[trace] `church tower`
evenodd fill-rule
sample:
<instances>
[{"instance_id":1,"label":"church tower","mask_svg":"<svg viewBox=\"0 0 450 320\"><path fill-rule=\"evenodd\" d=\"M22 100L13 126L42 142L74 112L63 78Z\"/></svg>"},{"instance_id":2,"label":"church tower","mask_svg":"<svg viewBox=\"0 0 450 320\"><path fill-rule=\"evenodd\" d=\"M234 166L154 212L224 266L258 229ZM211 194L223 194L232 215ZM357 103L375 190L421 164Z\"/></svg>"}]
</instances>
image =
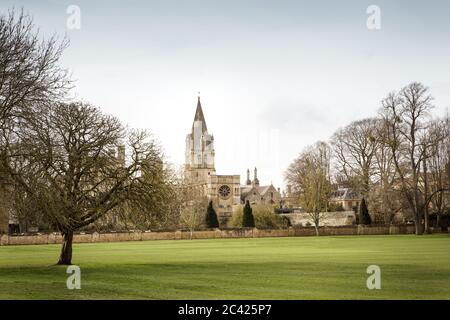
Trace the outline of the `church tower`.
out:
<instances>
[{"instance_id":1,"label":"church tower","mask_svg":"<svg viewBox=\"0 0 450 320\"><path fill-rule=\"evenodd\" d=\"M188 182L192 184L206 184L209 176L215 174L215 169L214 158L215 154L214 147L214 137L208 133L206 123L199 96L191 131L186 137L185 169L185 177Z\"/></svg>"}]
</instances>

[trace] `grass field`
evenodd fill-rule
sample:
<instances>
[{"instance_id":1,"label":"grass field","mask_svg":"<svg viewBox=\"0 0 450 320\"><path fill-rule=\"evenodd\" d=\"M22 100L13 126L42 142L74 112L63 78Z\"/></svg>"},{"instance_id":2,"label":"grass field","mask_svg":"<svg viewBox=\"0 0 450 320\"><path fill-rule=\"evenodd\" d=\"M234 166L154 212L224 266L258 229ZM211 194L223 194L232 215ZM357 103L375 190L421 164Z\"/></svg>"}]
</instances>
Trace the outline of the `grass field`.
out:
<instances>
[{"instance_id":1,"label":"grass field","mask_svg":"<svg viewBox=\"0 0 450 320\"><path fill-rule=\"evenodd\" d=\"M81 290L67 290L66 285L66 267L54 266L60 249L60 245L18 246L0 246L0 299L7 299L430 299L437 298L450 299L450 235L416 236L398 236L361 236L274 238L193 240L104 243L74 245L74 256L73 263L81 267ZM366 286L366 268L373 263L381 268L381 290L368 290Z\"/></svg>"}]
</instances>

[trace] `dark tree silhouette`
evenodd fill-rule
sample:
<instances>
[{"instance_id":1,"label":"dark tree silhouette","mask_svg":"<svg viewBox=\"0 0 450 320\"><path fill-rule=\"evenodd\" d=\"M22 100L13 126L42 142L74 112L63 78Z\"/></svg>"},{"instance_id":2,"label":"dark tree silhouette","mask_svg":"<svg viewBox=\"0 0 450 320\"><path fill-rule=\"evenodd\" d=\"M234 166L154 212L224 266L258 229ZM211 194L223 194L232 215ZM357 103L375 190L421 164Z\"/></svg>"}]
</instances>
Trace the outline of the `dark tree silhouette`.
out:
<instances>
[{"instance_id":1,"label":"dark tree silhouette","mask_svg":"<svg viewBox=\"0 0 450 320\"><path fill-rule=\"evenodd\" d=\"M210 201L207 209L206 218L206 226L209 228L217 228L219 227L219 223L216 212L215 211L213 207L212 201Z\"/></svg>"},{"instance_id":2,"label":"dark tree silhouette","mask_svg":"<svg viewBox=\"0 0 450 320\"><path fill-rule=\"evenodd\" d=\"M371 224L371 218L369 214L366 202L364 198L363 198L360 204L359 213L359 220L360 224L364 225L368 225Z\"/></svg>"},{"instance_id":3,"label":"dark tree silhouette","mask_svg":"<svg viewBox=\"0 0 450 320\"><path fill-rule=\"evenodd\" d=\"M243 210L243 224L242 222L243 227L255 227L254 217L252 211L252 209L248 200L247 200Z\"/></svg>"}]
</instances>

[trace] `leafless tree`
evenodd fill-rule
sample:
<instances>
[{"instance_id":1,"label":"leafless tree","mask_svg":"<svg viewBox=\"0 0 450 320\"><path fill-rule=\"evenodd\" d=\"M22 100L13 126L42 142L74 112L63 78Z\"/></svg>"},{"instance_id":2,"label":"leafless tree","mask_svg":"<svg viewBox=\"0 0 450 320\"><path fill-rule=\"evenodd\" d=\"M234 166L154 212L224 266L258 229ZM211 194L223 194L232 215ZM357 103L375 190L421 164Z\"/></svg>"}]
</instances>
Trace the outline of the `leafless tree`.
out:
<instances>
[{"instance_id":1,"label":"leafless tree","mask_svg":"<svg viewBox=\"0 0 450 320\"><path fill-rule=\"evenodd\" d=\"M369 118L353 122L336 132L332 138L332 144L337 166L337 171L349 181L355 191L360 192L367 200L369 193L372 179L375 174L375 160L377 149L379 145L379 141L376 137L378 119Z\"/></svg>"},{"instance_id":2,"label":"leafless tree","mask_svg":"<svg viewBox=\"0 0 450 320\"><path fill-rule=\"evenodd\" d=\"M54 36L46 41L40 39L39 34L35 29L32 18L22 11L18 12L11 10L7 16L0 15L0 124L3 129L5 122L17 120L23 110L35 105L61 99L71 86L68 76L67 71L59 66L59 61L62 53L68 44L67 40L60 41Z\"/></svg>"},{"instance_id":3,"label":"leafless tree","mask_svg":"<svg viewBox=\"0 0 450 320\"><path fill-rule=\"evenodd\" d=\"M399 212L402 208L399 192L396 188L397 177L392 150L388 142L389 140L388 129L384 121L378 121L376 129L376 138L378 142L377 148L374 155L375 171L375 182L369 195L369 206L375 217L376 222L378 216L382 215L383 222L388 225L392 223L395 213Z\"/></svg>"},{"instance_id":4,"label":"leafless tree","mask_svg":"<svg viewBox=\"0 0 450 320\"><path fill-rule=\"evenodd\" d=\"M151 200L155 190L158 186L144 176L160 169L161 153L154 140L148 138L147 133L138 131L126 132L117 119L103 114L95 107L80 103L55 103L40 110L39 114L28 115L15 130L19 139L13 143L8 143L3 159L3 166L6 167L17 189L24 192L28 200L50 221L61 231L64 239L60 257L58 264L71 264L72 256L72 238L75 231L92 223L123 203L141 203ZM129 149L129 156L125 157L124 144ZM124 150L117 154L117 150Z\"/></svg>"},{"instance_id":5,"label":"leafless tree","mask_svg":"<svg viewBox=\"0 0 450 320\"><path fill-rule=\"evenodd\" d=\"M205 219L207 211L208 201L207 197L203 193L188 185L186 185L179 189L181 193L180 202L180 225L185 228L188 228L190 232L190 239L192 239L194 230L203 227L205 224Z\"/></svg>"},{"instance_id":6,"label":"leafless tree","mask_svg":"<svg viewBox=\"0 0 450 320\"><path fill-rule=\"evenodd\" d=\"M154 167L144 168L142 175L142 181L153 186L152 191L146 195L145 201L135 201L131 203L127 202L122 205L125 207L118 210L119 223L124 225L125 229L174 229L178 227L180 219L180 207L179 203L180 199L179 188L179 184L174 170L170 164L156 161L154 161ZM117 221L111 225L117 226Z\"/></svg>"},{"instance_id":7,"label":"leafless tree","mask_svg":"<svg viewBox=\"0 0 450 320\"><path fill-rule=\"evenodd\" d=\"M318 142L314 145L306 148L293 162L288 168L285 174L286 180L298 190L300 191L300 202L305 210L308 214L313 222L316 230L316 235L319 235L319 227L320 221L323 215L327 210L329 197L331 192L330 173L330 161L331 149L327 143L323 142Z\"/></svg>"},{"instance_id":8,"label":"leafless tree","mask_svg":"<svg viewBox=\"0 0 450 320\"><path fill-rule=\"evenodd\" d=\"M63 99L71 86L67 71L59 66L59 61L62 53L68 44L66 39L60 41L54 36L47 40L41 39L31 17L22 11L11 10L7 15L0 15L0 154L5 155L7 145L18 141L16 129L23 119L46 103ZM5 168L0 168L0 187L10 206L14 199L16 209L25 203L17 198L20 193L12 192L13 185L7 175ZM21 211L15 210L14 215L20 215Z\"/></svg>"},{"instance_id":9,"label":"leafless tree","mask_svg":"<svg viewBox=\"0 0 450 320\"><path fill-rule=\"evenodd\" d=\"M428 203L429 196L425 198L422 188L421 173L423 163L427 157L426 151L428 146L429 141L426 137L429 121L429 113L433 107L432 104L433 97L428 93L428 89L421 83L414 82L403 88L398 93L392 92L382 103L382 116L387 128L388 138L388 143L391 149L395 168L400 180L402 192L414 217L416 229L416 234L422 234L422 221L425 207Z\"/></svg>"},{"instance_id":10,"label":"leafless tree","mask_svg":"<svg viewBox=\"0 0 450 320\"><path fill-rule=\"evenodd\" d=\"M450 180L446 173L446 169L450 162L450 119L448 116L447 118L434 120L431 125L429 131L429 139L428 156L427 160L429 171L429 192L431 197L431 201L433 209L436 214L436 226L439 226L439 219L440 215L446 212L450 207L449 190L450 192Z\"/></svg>"}]
</instances>

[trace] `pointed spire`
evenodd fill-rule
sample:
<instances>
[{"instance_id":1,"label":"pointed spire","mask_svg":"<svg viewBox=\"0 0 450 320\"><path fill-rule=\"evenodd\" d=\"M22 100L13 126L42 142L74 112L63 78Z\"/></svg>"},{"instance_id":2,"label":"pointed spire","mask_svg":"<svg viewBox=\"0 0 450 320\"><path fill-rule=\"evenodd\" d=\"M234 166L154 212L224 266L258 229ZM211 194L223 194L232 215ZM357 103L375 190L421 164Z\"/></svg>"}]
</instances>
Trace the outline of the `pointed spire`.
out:
<instances>
[{"instance_id":1,"label":"pointed spire","mask_svg":"<svg viewBox=\"0 0 450 320\"><path fill-rule=\"evenodd\" d=\"M194 120L194 122L192 126L192 132L194 129L194 123L197 121L201 121L202 123L202 133L207 132L207 128L206 123L202 109L201 103L200 100L200 95L198 97L198 101L195 115ZM200 94L200 92L198 93Z\"/></svg>"},{"instance_id":2,"label":"pointed spire","mask_svg":"<svg viewBox=\"0 0 450 320\"><path fill-rule=\"evenodd\" d=\"M247 169L247 176L246 185L251 185L250 175L250 171L251 170Z\"/></svg>"}]
</instances>

